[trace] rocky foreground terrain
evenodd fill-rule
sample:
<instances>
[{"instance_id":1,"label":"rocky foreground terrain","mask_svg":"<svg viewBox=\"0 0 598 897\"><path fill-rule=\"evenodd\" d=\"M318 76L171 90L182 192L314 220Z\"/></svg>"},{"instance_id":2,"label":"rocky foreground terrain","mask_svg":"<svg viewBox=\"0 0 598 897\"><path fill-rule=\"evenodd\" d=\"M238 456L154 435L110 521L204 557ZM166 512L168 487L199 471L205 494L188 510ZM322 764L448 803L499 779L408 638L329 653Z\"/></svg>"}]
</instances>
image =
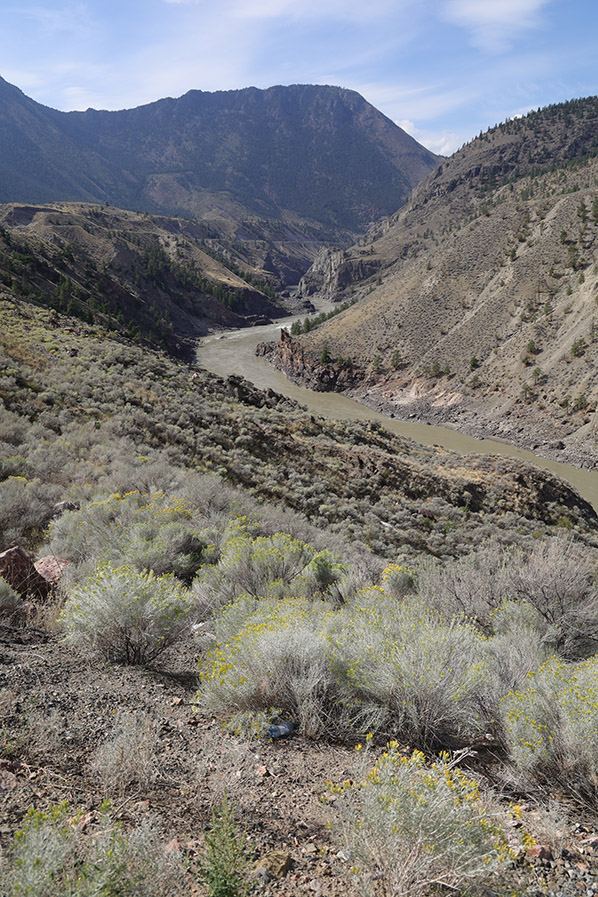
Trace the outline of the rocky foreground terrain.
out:
<instances>
[{"instance_id":1,"label":"rocky foreground terrain","mask_svg":"<svg viewBox=\"0 0 598 897\"><path fill-rule=\"evenodd\" d=\"M127 829L151 820L158 826L165 849L177 858L185 855L190 869L181 894L206 895L196 875L197 864L204 852L213 809L221 806L225 791L235 811L249 857L248 878L256 894L286 897L358 895L341 841L329 825L337 818L330 783L346 781L359 773L353 746L321 744L298 734L276 740L250 738L227 731L218 720L195 711L198 648L191 640L168 653L156 669L113 667L65 649L58 636L38 626L20 628L0 626L0 696L3 722L0 738L0 841L5 844L31 805L41 808L64 801L81 814L78 823L84 836L94 831L102 799L111 798L113 819ZM516 793L511 782L508 792L524 805L523 823L536 834L537 842L509 871L489 884L486 894L561 895L565 897L587 897L598 890L598 828L592 815L572 805L550 817L541 808L546 795L542 789ZM120 762L120 779L116 778L113 758L94 764L99 746L113 739L123 718L138 729ZM464 767L486 786L506 787L491 752L467 760Z\"/></svg>"},{"instance_id":2,"label":"rocky foreground terrain","mask_svg":"<svg viewBox=\"0 0 598 897\"><path fill-rule=\"evenodd\" d=\"M183 893L211 894L197 876L209 836L212 810L221 808L226 790L248 853L247 879L258 894L360 894L341 828L342 788L364 773L354 744L367 733L335 717L353 702L336 697L341 669L347 668L350 689L359 667L310 661L309 669L328 669L325 687L309 686L298 620L338 627L327 635L312 630L320 651L337 643L340 634L376 637L376 602L384 602L382 636L415 583L411 568L389 564L399 591L386 593L381 571L388 560L431 571L434 596L455 559L479 551L479 561L463 561L460 575L491 595L496 577L515 570L514 587L525 557L536 552L544 573L592 606L598 552L596 514L571 488L546 472L503 458L462 456L393 436L377 425L323 420L294 403L233 377L225 381L125 338L6 293L1 305L0 552L17 544L38 563L36 577L62 576L57 587L39 590L39 577L15 592L2 569L0 647L0 844L12 858L13 835L28 825L27 808L47 814L67 800L70 830L87 847L106 826L102 800L110 798L112 823L123 832L159 831L155 855L169 868L185 859ZM430 717L421 730L381 726L366 758L366 768L382 757L388 733L398 733L402 759L423 746L431 765L441 744L448 746L485 796L497 790L508 830L509 860L482 893L544 894L586 895L597 890L596 829L593 797L576 793L575 777L557 781L523 775L510 762L498 723L475 722L477 710L445 728L455 694L441 715L442 737L437 741ZM133 663L99 647L96 637L112 631L106 617L87 645L65 644L65 608L93 608L88 590L107 573L128 579L111 606L118 619L141 581L170 591L195 607L187 624L157 660ZM433 657L426 637L422 645L424 666L410 687L429 680L438 694L437 658L445 671L473 650L463 689L477 683L481 652L497 646L488 663L507 690L548 657L541 638L518 644L525 627L495 633L489 616L483 634L454 614L453 604L448 615L432 613L437 632ZM242 617L247 585L260 595L251 606L258 615L264 606L270 647L253 655L266 672L245 677L258 691L241 703L234 697L243 678L232 678L230 698L216 697L231 665L218 659L239 639L248 645L231 659L251 658L253 635L265 627ZM596 619L563 625L538 622L550 644L591 646ZM221 627L236 617L206 603L217 582L238 613L238 635L225 638ZM293 735L273 740L267 736L271 719L300 723ZM271 693L296 664L300 672L291 693ZM411 652L418 629L408 618L404 649ZM368 593L376 599L369 610L358 603ZM374 869L374 892L387 880ZM312 557L311 579L303 572ZM382 670L371 681L384 684Z\"/></svg>"}]
</instances>

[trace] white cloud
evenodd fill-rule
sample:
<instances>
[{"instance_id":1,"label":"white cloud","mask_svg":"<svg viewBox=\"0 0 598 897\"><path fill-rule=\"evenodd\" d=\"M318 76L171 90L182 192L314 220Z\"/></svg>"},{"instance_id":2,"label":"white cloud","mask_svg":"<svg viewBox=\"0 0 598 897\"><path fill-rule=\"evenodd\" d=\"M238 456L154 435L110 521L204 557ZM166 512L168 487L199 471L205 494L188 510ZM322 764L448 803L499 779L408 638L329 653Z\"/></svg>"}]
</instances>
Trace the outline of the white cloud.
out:
<instances>
[{"instance_id":1,"label":"white cloud","mask_svg":"<svg viewBox=\"0 0 598 897\"><path fill-rule=\"evenodd\" d=\"M471 102L477 95L477 89L473 86L465 87L459 83L452 89L441 83L399 84L388 85L372 83L362 83L354 86L366 99L394 121L405 120L416 122L427 121L459 109Z\"/></svg>"},{"instance_id":2,"label":"white cloud","mask_svg":"<svg viewBox=\"0 0 598 897\"><path fill-rule=\"evenodd\" d=\"M400 120L395 123L421 144L433 152L439 155L448 156L455 152L465 141L462 135L444 130L437 132L418 128L411 120Z\"/></svg>"},{"instance_id":3,"label":"white cloud","mask_svg":"<svg viewBox=\"0 0 598 897\"><path fill-rule=\"evenodd\" d=\"M367 5L361 0L301 0L252 0L251 4L243 0L232 0L229 11L236 17L243 19L282 19L300 21L328 19L336 19L342 22L351 21L369 21L373 18L383 16L396 11L398 7L410 5L404 0L398 4L396 0L371 0Z\"/></svg>"},{"instance_id":4,"label":"white cloud","mask_svg":"<svg viewBox=\"0 0 598 897\"><path fill-rule=\"evenodd\" d=\"M493 53L498 53L507 50L513 41L519 37L522 31L539 26L540 20L540 12L549 0L446 0L444 8L444 16L449 21L470 30L472 42L481 49Z\"/></svg>"},{"instance_id":5,"label":"white cloud","mask_svg":"<svg viewBox=\"0 0 598 897\"><path fill-rule=\"evenodd\" d=\"M79 39L88 37L92 28L92 23L89 16L88 10L85 4L76 2L59 5L52 9L40 6L26 6L20 9L19 13L25 18L33 22L46 36L56 36L62 34L68 34Z\"/></svg>"}]
</instances>

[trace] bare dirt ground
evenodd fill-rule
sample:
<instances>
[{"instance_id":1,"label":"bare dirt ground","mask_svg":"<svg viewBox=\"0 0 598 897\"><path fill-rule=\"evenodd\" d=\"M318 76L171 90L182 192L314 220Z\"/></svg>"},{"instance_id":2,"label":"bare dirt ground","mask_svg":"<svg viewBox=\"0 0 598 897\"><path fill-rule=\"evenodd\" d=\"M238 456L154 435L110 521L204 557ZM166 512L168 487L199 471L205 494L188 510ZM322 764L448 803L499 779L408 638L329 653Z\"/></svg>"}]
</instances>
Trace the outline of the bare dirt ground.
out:
<instances>
[{"instance_id":1,"label":"bare dirt ground","mask_svg":"<svg viewBox=\"0 0 598 897\"><path fill-rule=\"evenodd\" d=\"M112 665L66 648L57 635L32 627L0 627L0 845L6 848L30 806L42 809L65 800L92 823L103 799L111 799L113 817L127 827L137 824L149 814L156 819L170 850L185 850L190 860L189 895L205 894L192 869L203 848L203 835L209 828L213 808L220 806L225 790L257 867L275 850L290 858L289 869L280 879L255 878L255 892L274 897L294 897L309 894L337 897L355 894L348 863L328 824L334 813L334 802L327 803L328 783L344 781L354 775L354 752L350 746L316 743L299 735L273 740L250 740L226 732L219 721L194 711L199 650L191 637L164 656L159 668L149 669ZM488 894L524 893L591 897L598 892L598 836L592 818L573 807L562 853L552 845L552 858L524 857ZM112 738L117 720L122 712L134 712L151 725L151 767L143 784L133 779L120 790L93 763L99 747ZM525 816L533 828L534 795L524 803ZM136 759L123 752L120 765L135 768Z\"/></svg>"},{"instance_id":2,"label":"bare dirt ground","mask_svg":"<svg viewBox=\"0 0 598 897\"><path fill-rule=\"evenodd\" d=\"M353 758L351 749L317 744L297 735L286 739L250 741L225 732L219 722L196 713L193 705L197 684L197 650L192 640L170 651L156 670L117 666L79 654L62 645L58 637L34 628L13 629L4 625L0 630L0 840L5 848L29 807L44 808L65 799L76 810L93 813L107 796L112 802L113 816L127 826L137 824L146 813L157 817L165 840L177 848L189 845L191 856L201 850L203 832L208 829L213 808L220 806L225 790L246 835L249 849L257 861L274 850L290 855L293 865L284 878L266 885L262 893L281 895L346 893L344 865L327 825L331 810L320 802L329 782L348 778ZM156 735L153 780L142 787L133 780L123 793L115 792L91 767L97 748L110 738L118 711L142 712L152 721Z\"/></svg>"}]
</instances>

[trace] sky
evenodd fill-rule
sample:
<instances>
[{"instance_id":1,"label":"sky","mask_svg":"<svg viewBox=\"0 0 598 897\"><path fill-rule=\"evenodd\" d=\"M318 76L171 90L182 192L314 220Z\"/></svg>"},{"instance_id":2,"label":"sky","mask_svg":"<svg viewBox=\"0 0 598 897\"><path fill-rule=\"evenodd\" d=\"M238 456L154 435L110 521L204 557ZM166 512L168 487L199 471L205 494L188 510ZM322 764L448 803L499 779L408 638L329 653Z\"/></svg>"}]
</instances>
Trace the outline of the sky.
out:
<instances>
[{"instance_id":1,"label":"sky","mask_svg":"<svg viewBox=\"0 0 598 897\"><path fill-rule=\"evenodd\" d=\"M63 110L128 108L196 89L208 91L300 83L337 85L355 90L435 153L448 155L483 130L499 122L547 104L598 93L598 3L594 0L36 0L0 0L0 75L42 104Z\"/></svg>"}]
</instances>

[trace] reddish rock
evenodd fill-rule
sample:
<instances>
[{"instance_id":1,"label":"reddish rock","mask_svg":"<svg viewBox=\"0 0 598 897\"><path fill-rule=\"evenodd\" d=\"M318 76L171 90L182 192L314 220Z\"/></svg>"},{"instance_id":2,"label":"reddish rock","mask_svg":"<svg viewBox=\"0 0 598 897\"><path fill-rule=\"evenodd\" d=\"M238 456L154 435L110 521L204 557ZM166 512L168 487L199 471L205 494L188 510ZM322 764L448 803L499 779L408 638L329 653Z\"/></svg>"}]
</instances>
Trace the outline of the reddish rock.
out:
<instances>
[{"instance_id":1,"label":"reddish rock","mask_svg":"<svg viewBox=\"0 0 598 897\"><path fill-rule=\"evenodd\" d=\"M530 857L539 859L549 861L553 860L553 855L551 849L546 845L535 845L528 848L527 852Z\"/></svg>"},{"instance_id":2,"label":"reddish rock","mask_svg":"<svg viewBox=\"0 0 598 897\"><path fill-rule=\"evenodd\" d=\"M5 579L14 590L22 596L46 599L52 587L51 583L37 571L33 562L23 549L18 546L13 546L0 554L0 576Z\"/></svg>"},{"instance_id":3,"label":"reddish rock","mask_svg":"<svg viewBox=\"0 0 598 897\"><path fill-rule=\"evenodd\" d=\"M60 580L66 567L71 566L73 562L53 556L44 556L35 562L34 566L38 573L50 583L55 584Z\"/></svg>"}]
</instances>

